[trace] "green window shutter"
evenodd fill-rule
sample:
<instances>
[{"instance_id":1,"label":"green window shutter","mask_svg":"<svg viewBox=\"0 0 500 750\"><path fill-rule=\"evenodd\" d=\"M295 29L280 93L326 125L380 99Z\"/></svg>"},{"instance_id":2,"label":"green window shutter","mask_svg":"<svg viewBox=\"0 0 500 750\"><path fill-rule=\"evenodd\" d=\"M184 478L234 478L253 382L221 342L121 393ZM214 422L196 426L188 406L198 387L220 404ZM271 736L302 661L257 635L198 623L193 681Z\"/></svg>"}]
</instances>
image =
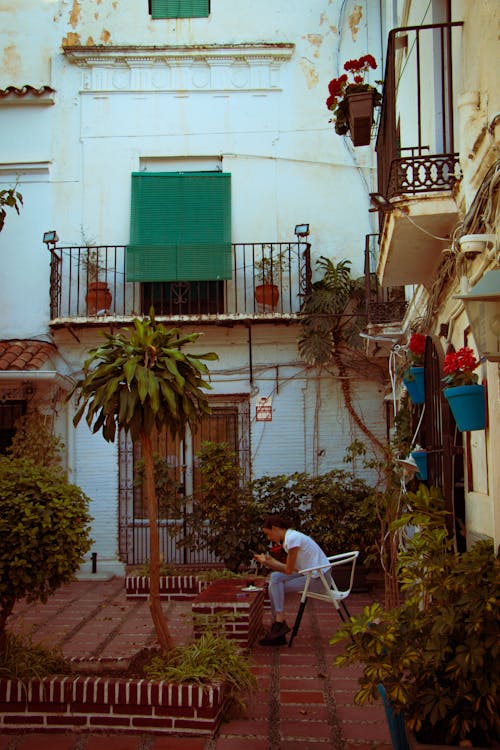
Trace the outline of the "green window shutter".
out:
<instances>
[{"instance_id":1,"label":"green window shutter","mask_svg":"<svg viewBox=\"0 0 500 750\"><path fill-rule=\"evenodd\" d=\"M201 173L132 173L131 225L131 239L127 249L126 276L128 281L202 281L230 279L232 274L231 219L231 184L230 175L217 172Z\"/></svg>"},{"instance_id":2,"label":"green window shutter","mask_svg":"<svg viewBox=\"0 0 500 750\"><path fill-rule=\"evenodd\" d=\"M208 17L210 10L210 0L151 0L151 14L153 19L174 18Z\"/></svg>"}]
</instances>

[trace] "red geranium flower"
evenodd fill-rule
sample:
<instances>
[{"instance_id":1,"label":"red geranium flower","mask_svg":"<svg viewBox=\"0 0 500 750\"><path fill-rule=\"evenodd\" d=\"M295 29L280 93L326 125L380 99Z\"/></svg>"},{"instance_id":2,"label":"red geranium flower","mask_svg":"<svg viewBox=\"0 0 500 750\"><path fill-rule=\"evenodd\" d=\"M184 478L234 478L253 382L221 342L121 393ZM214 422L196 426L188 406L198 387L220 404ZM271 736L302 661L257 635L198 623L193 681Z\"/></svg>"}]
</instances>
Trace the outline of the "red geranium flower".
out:
<instances>
[{"instance_id":1,"label":"red geranium flower","mask_svg":"<svg viewBox=\"0 0 500 750\"><path fill-rule=\"evenodd\" d=\"M479 362L476 358L472 349L468 347L462 347L456 352L450 352L445 357L443 368L445 375L443 382L449 387L468 385L472 385L478 383L478 375L473 372L478 366Z\"/></svg>"}]
</instances>

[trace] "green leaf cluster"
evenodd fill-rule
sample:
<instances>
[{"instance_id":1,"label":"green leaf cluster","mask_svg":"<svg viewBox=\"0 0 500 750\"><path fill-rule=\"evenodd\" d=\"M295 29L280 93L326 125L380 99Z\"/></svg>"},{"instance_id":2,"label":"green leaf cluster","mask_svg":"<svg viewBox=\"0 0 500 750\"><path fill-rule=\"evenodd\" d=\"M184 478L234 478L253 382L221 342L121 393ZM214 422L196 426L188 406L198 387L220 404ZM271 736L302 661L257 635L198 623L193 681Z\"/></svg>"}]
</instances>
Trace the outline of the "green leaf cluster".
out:
<instances>
[{"instance_id":1,"label":"green leaf cluster","mask_svg":"<svg viewBox=\"0 0 500 750\"><path fill-rule=\"evenodd\" d=\"M30 458L37 466L59 466L61 462L61 454L64 444L60 438L53 433L52 426L52 418L35 410L19 418L15 426L15 432L11 444L7 449L7 454L14 458Z\"/></svg>"},{"instance_id":2,"label":"green leaf cluster","mask_svg":"<svg viewBox=\"0 0 500 750\"><path fill-rule=\"evenodd\" d=\"M89 534L91 518L88 511L89 500L79 487L69 484L61 468L38 466L28 459L0 457L0 638L4 635L5 623L16 601L25 597L30 601L39 600L43 601L61 585L71 580L91 546Z\"/></svg>"},{"instance_id":3,"label":"green leaf cluster","mask_svg":"<svg viewBox=\"0 0 500 750\"><path fill-rule=\"evenodd\" d=\"M0 677L11 679L16 679L26 682L32 679L37 679L56 674L68 674L72 671L70 664L64 657L59 648L51 648L38 644L33 643L30 634L18 634L7 632L4 647L0 652Z\"/></svg>"},{"instance_id":4,"label":"green leaf cluster","mask_svg":"<svg viewBox=\"0 0 500 750\"><path fill-rule=\"evenodd\" d=\"M479 541L465 553L456 553L446 533L443 509L435 506L435 497L420 494L409 498L414 510L398 523L418 522L419 529L400 557L400 579L405 595L403 603L387 611L376 603L352 619L333 636L330 643L344 642L345 650L334 662L339 665L361 662L364 668L355 702L372 701L378 697L378 685L382 684L395 711L404 713L405 721L421 741L442 744L470 743L477 746L486 746L500 739L499 703L500 683L498 664L500 653L500 564L489 541Z\"/></svg>"},{"instance_id":5,"label":"green leaf cluster","mask_svg":"<svg viewBox=\"0 0 500 750\"><path fill-rule=\"evenodd\" d=\"M6 208L13 208L19 215L21 206L23 203L23 197L15 188L4 189L0 190L0 232L3 229L7 213Z\"/></svg>"},{"instance_id":6,"label":"green leaf cluster","mask_svg":"<svg viewBox=\"0 0 500 750\"><path fill-rule=\"evenodd\" d=\"M193 683L197 684L222 683L228 685L230 696L233 700L240 702L240 695L256 688L256 679L251 670L249 659L243 653L236 643L222 635L218 635L211 630L207 630L200 638L189 644L178 647L168 653L154 658L144 669L146 676L151 679L170 681L178 683Z\"/></svg>"},{"instance_id":7,"label":"green leaf cluster","mask_svg":"<svg viewBox=\"0 0 500 750\"><path fill-rule=\"evenodd\" d=\"M262 533L262 525L266 516L271 513L285 515L293 527L310 535L329 553L359 549L364 552L375 543L378 531L371 489L363 480L357 479L347 471L337 470L315 477L305 473L295 473L288 475L265 476L245 483L235 455L228 445L206 442L198 455L203 481L200 491L194 498L193 510L188 519L188 526L195 529L188 542L194 546L206 547L224 562L227 568L236 571L242 567L247 567L252 558L252 551L265 549L265 540Z\"/></svg>"},{"instance_id":8,"label":"green leaf cluster","mask_svg":"<svg viewBox=\"0 0 500 750\"><path fill-rule=\"evenodd\" d=\"M194 431L202 415L210 413L206 391L211 389L208 369L204 361L219 359L214 352L194 356L181 351L182 347L195 342L200 335L196 333L182 335L180 329L167 329L156 321L152 309L149 318L133 320L133 332L128 331L105 334L106 343L90 352L83 366L83 377L78 380L70 396L77 393L79 406L73 421L76 427L86 411L86 421L93 432L101 431L107 441L114 442L117 426L130 433L133 441L137 441L142 433L149 435L154 429L168 428L172 436L183 435L188 424Z\"/></svg>"},{"instance_id":9,"label":"green leaf cluster","mask_svg":"<svg viewBox=\"0 0 500 750\"><path fill-rule=\"evenodd\" d=\"M333 352L343 347L360 348L361 344L359 334L365 322L364 315L364 282L351 278L350 261L344 259L335 264L327 257L322 256L316 261L323 274L322 278L313 284L309 293L305 296L300 315L302 328L298 341L299 353L307 363L315 365L325 365L332 361Z\"/></svg>"}]
</instances>

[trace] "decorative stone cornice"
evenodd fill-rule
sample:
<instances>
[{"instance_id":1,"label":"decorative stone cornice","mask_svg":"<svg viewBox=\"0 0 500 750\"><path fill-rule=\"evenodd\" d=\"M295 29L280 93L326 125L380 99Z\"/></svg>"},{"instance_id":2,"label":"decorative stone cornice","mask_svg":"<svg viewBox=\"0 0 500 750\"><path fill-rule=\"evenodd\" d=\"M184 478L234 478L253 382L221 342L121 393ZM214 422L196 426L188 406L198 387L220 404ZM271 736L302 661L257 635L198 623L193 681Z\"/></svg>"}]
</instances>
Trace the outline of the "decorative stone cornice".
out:
<instances>
[{"instance_id":1,"label":"decorative stone cornice","mask_svg":"<svg viewBox=\"0 0 500 750\"><path fill-rule=\"evenodd\" d=\"M82 90L89 93L104 92L125 92L129 91L156 92L249 90L269 91L280 90L280 69L282 64L290 59L294 50L294 44L236 44L223 46L211 45L158 47L109 47L105 46L63 47L64 54L69 62L82 68Z\"/></svg>"}]
</instances>

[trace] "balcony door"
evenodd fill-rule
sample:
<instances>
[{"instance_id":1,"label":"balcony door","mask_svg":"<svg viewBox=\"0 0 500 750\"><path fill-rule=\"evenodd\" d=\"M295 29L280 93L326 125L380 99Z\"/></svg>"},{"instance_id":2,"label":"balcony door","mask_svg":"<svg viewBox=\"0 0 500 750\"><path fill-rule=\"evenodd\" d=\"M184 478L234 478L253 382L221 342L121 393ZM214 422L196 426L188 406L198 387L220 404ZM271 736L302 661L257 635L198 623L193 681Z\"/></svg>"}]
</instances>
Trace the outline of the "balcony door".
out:
<instances>
[{"instance_id":1,"label":"balcony door","mask_svg":"<svg viewBox=\"0 0 500 750\"><path fill-rule=\"evenodd\" d=\"M140 172L132 174L130 242L126 252L126 281L141 282L142 313L147 313L152 304L158 314L195 314L224 312L224 281L232 278L231 211L231 174L215 171L203 172Z\"/></svg>"}]
</instances>

